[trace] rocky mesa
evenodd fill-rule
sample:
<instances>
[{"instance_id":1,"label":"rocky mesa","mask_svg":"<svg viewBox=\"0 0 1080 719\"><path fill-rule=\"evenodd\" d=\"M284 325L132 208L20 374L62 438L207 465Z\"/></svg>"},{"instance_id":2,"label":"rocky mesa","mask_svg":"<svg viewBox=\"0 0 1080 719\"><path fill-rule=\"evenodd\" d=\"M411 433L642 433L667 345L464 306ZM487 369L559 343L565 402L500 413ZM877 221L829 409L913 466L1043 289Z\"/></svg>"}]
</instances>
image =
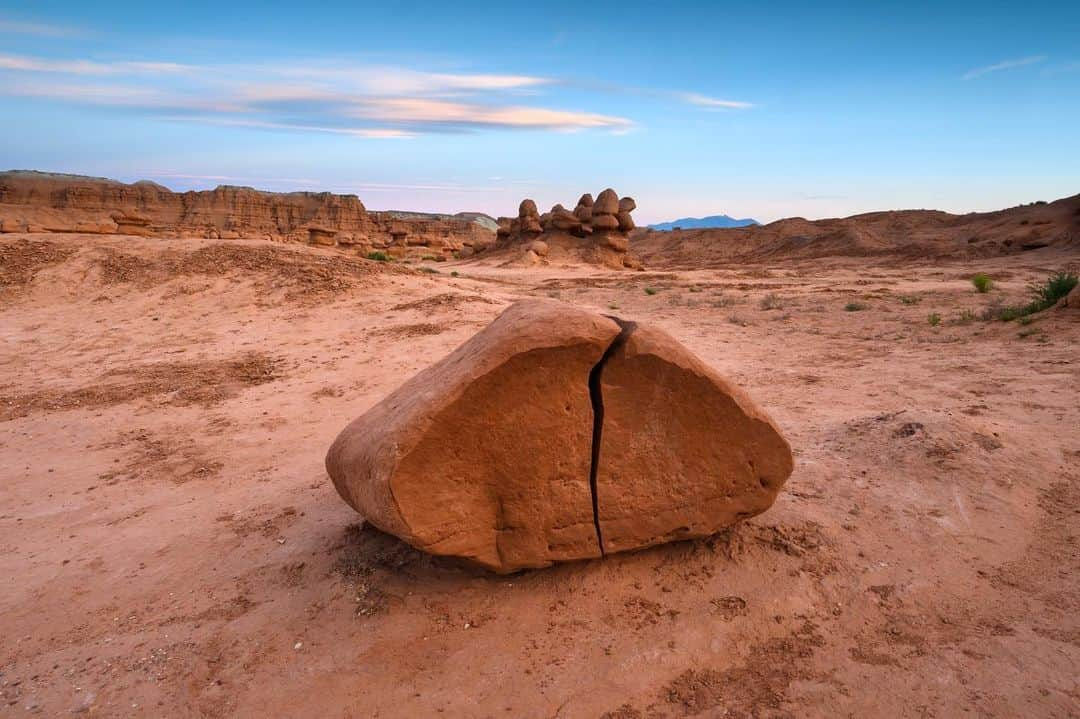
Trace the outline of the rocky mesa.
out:
<instances>
[{"instance_id":1,"label":"rocky mesa","mask_svg":"<svg viewBox=\"0 0 1080 719\"><path fill-rule=\"evenodd\" d=\"M306 192L276 193L235 186L220 186L212 190L177 192L147 180L128 184L104 178L25 171L0 172L0 232L117 234L162 237L195 237L215 239L259 239L336 247L365 254L378 250L395 257L449 258L465 250L483 250L496 239L489 217L485 223L478 215L450 216L368 211L357 196Z\"/></svg>"}]
</instances>

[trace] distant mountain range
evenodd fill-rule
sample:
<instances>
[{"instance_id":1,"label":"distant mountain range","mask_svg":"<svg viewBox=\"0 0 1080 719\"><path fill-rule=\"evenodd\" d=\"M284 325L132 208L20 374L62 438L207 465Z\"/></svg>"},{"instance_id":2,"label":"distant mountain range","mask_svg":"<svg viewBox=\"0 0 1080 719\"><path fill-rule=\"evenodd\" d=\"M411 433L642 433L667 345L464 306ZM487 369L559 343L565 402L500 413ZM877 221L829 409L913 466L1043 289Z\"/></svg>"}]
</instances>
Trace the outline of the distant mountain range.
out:
<instances>
[{"instance_id":1,"label":"distant mountain range","mask_svg":"<svg viewBox=\"0 0 1080 719\"><path fill-rule=\"evenodd\" d=\"M700 218L683 218L668 222L648 225L651 230L667 231L675 229L734 228L761 224L751 218L740 219L733 218L727 215L716 215Z\"/></svg>"}]
</instances>

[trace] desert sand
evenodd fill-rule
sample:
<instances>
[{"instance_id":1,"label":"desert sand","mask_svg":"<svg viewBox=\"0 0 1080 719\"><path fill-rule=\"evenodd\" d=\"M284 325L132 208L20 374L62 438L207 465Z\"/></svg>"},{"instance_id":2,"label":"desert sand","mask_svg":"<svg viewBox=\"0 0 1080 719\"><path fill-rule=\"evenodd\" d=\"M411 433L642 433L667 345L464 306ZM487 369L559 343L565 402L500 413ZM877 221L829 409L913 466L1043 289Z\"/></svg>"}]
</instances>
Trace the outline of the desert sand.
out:
<instances>
[{"instance_id":1,"label":"desert sand","mask_svg":"<svg viewBox=\"0 0 1080 719\"><path fill-rule=\"evenodd\" d=\"M1078 263L1074 244L973 253L969 248L943 258L866 253L820 257L763 253L758 258L650 253L655 233L638 240L646 271L553 262L528 266L482 259L411 264L372 262L333 248L250 239L154 238L71 232L0 235L0 467L4 467L0 511L0 715L291 717L831 717L1078 716L1080 654L1080 313L1069 307L1041 312L1028 324L980 320L985 307L1024 301L1028 283ZM659 326L760 403L794 448L795 470L770 510L711 537L504 576L425 555L368 526L336 493L322 463L328 447L345 425L476 333L516 299L549 298ZM969 280L976 271L992 276L994 289L980 295Z\"/></svg>"}]
</instances>

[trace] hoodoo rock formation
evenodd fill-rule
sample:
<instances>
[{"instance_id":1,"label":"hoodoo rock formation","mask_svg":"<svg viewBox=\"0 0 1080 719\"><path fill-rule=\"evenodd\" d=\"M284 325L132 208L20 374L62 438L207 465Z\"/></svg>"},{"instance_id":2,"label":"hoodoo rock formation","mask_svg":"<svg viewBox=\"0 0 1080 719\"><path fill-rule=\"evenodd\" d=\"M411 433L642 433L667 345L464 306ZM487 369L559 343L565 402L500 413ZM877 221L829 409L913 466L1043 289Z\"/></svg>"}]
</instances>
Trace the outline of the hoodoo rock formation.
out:
<instances>
[{"instance_id":1,"label":"hoodoo rock formation","mask_svg":"<svg viewBox=\"0 0 1080 719\"><path fill-rule=\"evenodd\" d=\"M540 214L534 201L529 198L521 202L517 218L499 217L495 250L515 255L515 259L531 264L555 260L582 261L618 268L641 268L641 262L629 252L628 234L635 228L631 213L636 207L635 201L630 197L619 198L616 192L609 188L600 193L595 201L590 193L583 194L572 212L559 203L548 212ZM537 252L536 241L541 241L544 253Z\"/></svg>"},{"instance_id":2,"label":"hoodoo rock formation","mask_svg":"<svg viewBox=\"0 0 1080 719\"><path fill-rule=\"evenodd\" d=\"M707 536L736 521L768 510L793 468L790 447L764 411L664 332L591 312L551 300L525 300L512 305L491 324L444 359L421 372L344 429L327 453L326 467L341 497L374 525L429 553L465 558L499 573L634 549L676 539ZM453 430L465 423L473 429L464 434Z\"/></svg>"},{"instance_id":3,"label":"hoodoo rock formation","mask_svg":"<svg viewBox=\"0 0 1080 719\"><path fill-rule=\"evenodd\" d=\"M482 251L494 243L494 231L473 215L460 216L368 211L356 196L306 192L272 193L246 187L220 186L213 190L177 193L153 182L143 181L127 184L108 179L21 171L0 173L0 232L53 232L223 239L261 239L336 247L364 254L378 250L395 257L444 259L465 252Z\"/></svg>"}]
</instances>

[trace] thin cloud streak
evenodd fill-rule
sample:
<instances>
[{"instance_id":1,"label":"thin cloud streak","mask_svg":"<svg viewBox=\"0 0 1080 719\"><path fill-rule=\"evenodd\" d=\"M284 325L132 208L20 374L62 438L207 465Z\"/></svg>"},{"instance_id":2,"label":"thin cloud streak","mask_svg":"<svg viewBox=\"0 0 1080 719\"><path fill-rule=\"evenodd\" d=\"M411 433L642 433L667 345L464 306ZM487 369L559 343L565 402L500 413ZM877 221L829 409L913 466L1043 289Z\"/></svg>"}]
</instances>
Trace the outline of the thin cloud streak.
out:
<instances>
[{"instance_id":1,"label":"thin cloud streak","mask_svg":"<svg viewBox=\"0 0 1080 719\"><path fill-rule=\"evenodd\" d=\"M26 35L50 38L61 38L83 36L86 32L77 28L34 22L27 22L4 18L0 18L0 34Z\"/></svg>"},{"instance_id":2,"label":"thin cloud streak","mask_svg":"<svg viewBox=\"0 0 1080 719\"><path fill-rule=\"evenodd\" d=\"M377 128L333 127L281 122L237 119L218 117L192 116L173 116L165 118L171 120L234 127L246 127L262 129L327 133L346 135L362 138L375 139L408 139L416 136L415 132L393 128Z\"/></svg>"},{"instance_id":3,"label":"thin cloud streak","mask_svg":"<svg viewBox=\"0 0 1080 719\"><path fill-rule=\"evenodd\" d=\"M152 62L139 62L99 63L85 60L57 61L31 58L23 56L0 55L0 70L81 75L123 75L146 74L173 74L194 72L198 67L174 63Z\"/></svg>"},{"instance_id":4,"label":"thin cloud streak","mask_svg":"<svg viewBox=\"0 0 1080 719\"><path fill-rule=\"evenodd\" d=\"M1017 59L1007 60L991 65L973 69L969 71L962 76L962 80L971 80L992 73L1024 66L1040 63L1046 60L1048 56L1042 55L1038 55Z\"/></svg>"},{"instance_id":5,"label":"thin cloud streak","mask_svg":"<svg viewBox=\"0 0 1080 719\"><path fill-rule=\"evenodd\" d=\"M755 107L753 103L741 101L718 99L696 93L677 93L678 98L687 103L703 107L717 109L747 109Z\"/></svg>"}]
</instances>

